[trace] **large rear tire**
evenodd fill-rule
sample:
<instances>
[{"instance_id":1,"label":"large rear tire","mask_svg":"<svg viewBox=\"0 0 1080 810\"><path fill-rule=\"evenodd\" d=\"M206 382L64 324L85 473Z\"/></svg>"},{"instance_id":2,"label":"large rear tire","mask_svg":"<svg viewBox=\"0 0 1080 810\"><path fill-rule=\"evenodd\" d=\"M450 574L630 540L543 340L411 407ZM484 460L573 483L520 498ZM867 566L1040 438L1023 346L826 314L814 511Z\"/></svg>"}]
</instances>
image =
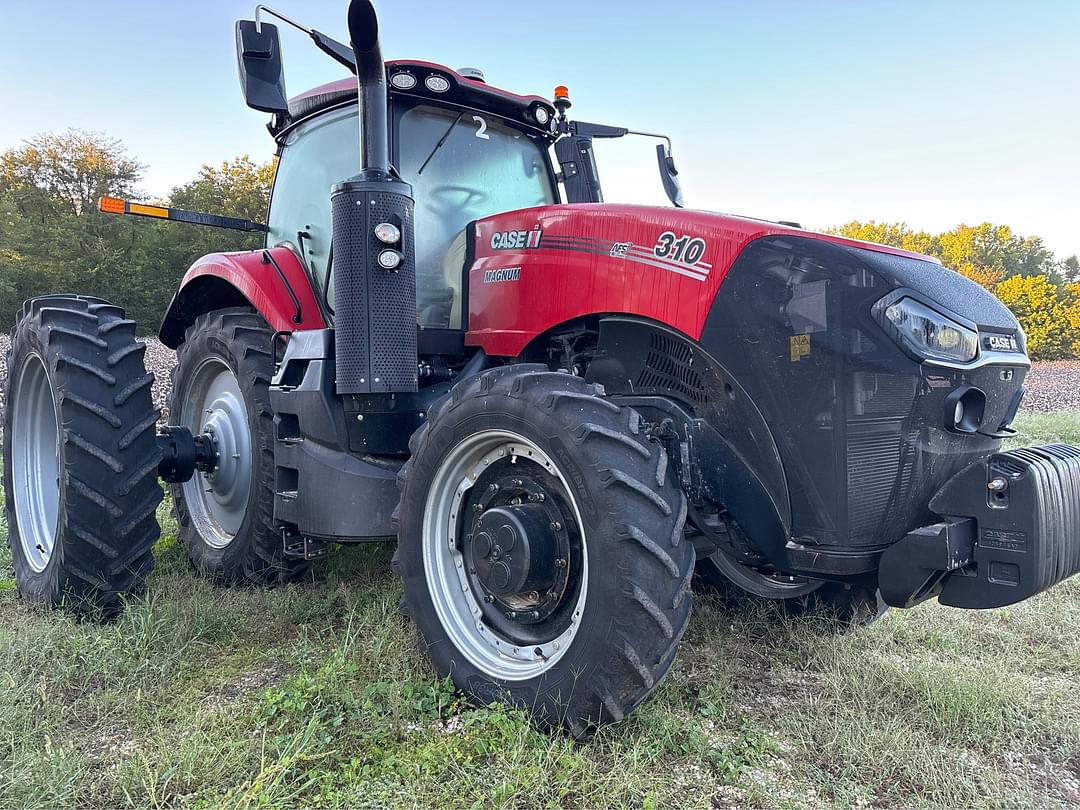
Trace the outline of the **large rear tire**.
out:
<instances>
[{"instance_id":1,"label":"large rear tire","mask_svg":"<svg viewBox=\"0 0 1080 810\"><path fill-rule=\"evenodd\" d=\"M566 373L550 373L545 366L508 366L460 382L411 440L412 458L402 470L397 564L404 583L405 607L416 623L421 643L438 671L478 703L498 701L523 708L543 727L567 727L578 737L600 724L621 720L655 689L668 672L690 615L694 550L683 537L687 503L662 445L646 435L637 412L603 399L603 390Z\"/></svg>"},{"instance_id":2,"label":"large rear tire","mask_svg":"<svg viewBox=\"0 0 1080 810\"><path fill-rule=\"evenodd\" d=\"M122 610L124 596L139 592L153 563L151 549L160 532L154 513L164 494L156 479L160 454L154 437L158 413L151 400L152 375L146 372L143 357L145 346L135 339L135 322L126 319L123 310L98 299L69 296L50 296L28 300L14 329L8 356L3 446L4 482L8 536L19 594L29 602L51 607L64 607L78 614L110 619Z\"/></svg>"},{"instance_id":3,"label":"large rear tire","mask_svg":"<svg viewBox=\"0 0 1080 810\"><path fill-rule=\"evenodd\" d=\"M307 563L284 556L283 539L274 524L274 426L268 388L273 375L272 347L273 331L261 316L248 307L214 310L199 316L186 333L185 340L178 349L169 409L171 423L212 436L218 455L216 469L208 473L198 472L187 482L170 486L182 542L195 568L219 584L246 583L269 586L297 580L306 573Z\"/></svg>"}]
</instances>

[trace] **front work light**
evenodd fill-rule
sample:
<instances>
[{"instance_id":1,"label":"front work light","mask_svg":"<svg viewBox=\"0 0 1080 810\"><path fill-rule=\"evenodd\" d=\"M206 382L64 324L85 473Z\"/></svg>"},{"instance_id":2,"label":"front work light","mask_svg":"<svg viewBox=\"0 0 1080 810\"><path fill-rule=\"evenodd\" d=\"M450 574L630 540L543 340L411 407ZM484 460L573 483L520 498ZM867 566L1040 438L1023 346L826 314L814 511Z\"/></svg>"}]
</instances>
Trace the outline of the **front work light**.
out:
<instances>
[{"instance_id":1,"label":"front work light","mask_svg":"<svg viewBox=\"0 0 1080 810\"><path fill-rule=\"evenodd\" d=\"M964 363L974 360L978 350L978 335L973 331L961 325L932 309L910 298L904 298L888 307L884 313L902 343L915 353L924 358Z\"/></svg>"}]
</instances>

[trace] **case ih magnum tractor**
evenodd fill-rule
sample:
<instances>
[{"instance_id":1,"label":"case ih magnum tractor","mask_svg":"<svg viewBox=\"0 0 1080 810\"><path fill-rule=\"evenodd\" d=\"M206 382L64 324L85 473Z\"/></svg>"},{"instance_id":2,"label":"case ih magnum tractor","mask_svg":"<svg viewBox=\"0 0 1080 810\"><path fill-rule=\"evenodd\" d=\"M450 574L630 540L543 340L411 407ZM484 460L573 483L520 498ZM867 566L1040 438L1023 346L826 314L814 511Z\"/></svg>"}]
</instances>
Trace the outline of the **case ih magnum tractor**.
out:
<instances>
[{"instance_id":1,"label":"case ih magnum tractor","mask_svg":"<svg viewBox=\"0 0 1080 810\"><path fill-rule=\"evenodd\" d=\"M106 199L102 209L267 233L265 249L207 256L191 266L164 317L160 338L178 352L167 428L159 428L134 324L114 305L87 296L57 295L28 300L13 332L3 450L7 519L19 592L29 601L108 617L150 571L162 477L170 487L184 546L196 568L219 583L279 584L299 579L329 544L395 539L406 609L435 668L471 697L523 706L542 725L578 732L627 716L665 677L690 616L695 565L705 583L855 623L935 597L944 605L984 609L1025 600L1080 570L1080 449L1060 445L1000 451L1021 400L1029 364L1019 323L989 292L925 256L802 230L797 226L684 209L668 145L658 145L660 175L674 208L604 204L592 150L595 138L625 137L627 129L570 121L565 89L550 101L495 89L476 73L418 61L383 62L370 0L352 0L348 18L352 49L263 8L236 29L241 80L248 105L267 112L280 157L267 225ZM277 30L260 13L296 25L356 76L286 100Z\"/></svg>"}]
</instances>

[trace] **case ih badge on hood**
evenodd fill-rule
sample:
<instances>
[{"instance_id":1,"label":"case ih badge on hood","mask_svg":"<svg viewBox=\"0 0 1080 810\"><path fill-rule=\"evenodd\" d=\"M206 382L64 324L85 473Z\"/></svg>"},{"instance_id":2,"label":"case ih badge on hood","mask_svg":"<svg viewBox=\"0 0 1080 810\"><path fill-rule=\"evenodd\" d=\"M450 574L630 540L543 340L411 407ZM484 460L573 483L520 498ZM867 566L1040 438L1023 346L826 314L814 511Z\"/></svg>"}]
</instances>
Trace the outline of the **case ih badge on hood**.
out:
<instances>
[{"instance_id":1,"label":"case ih badge on hood","mask_svg":"<svg viewBox=\"0 0 1080 810\"><path fill-rule=\"evenodd\" d=\"M1029 598L1080 570L1080 450L1062 444L1001 451L1019 407L1029 363L1018 321L989 292L925 256L757 220L685 209L668 138L569 118L569 90L557 87L553 100L498 90L478 73L420 61L383 62L376 11L369 0L352 0L347 11L350 47L261 5L235 28L241 83L247 105L267 113L281 154L267 223L104 199L105 211L267 234L264 250L208 255L190 267L167 311L159 335L178 354L168 425L159 432L141 347L121 308L94 298L60 292L26 302L13 333L3 426L7 521L18 591L25 600L99 616L115 615L151 569L160 476L170 485L184 547L196 568L218 582L274 585L302 578L329 544L395 539L405 605L438 672L475 700L523 706L542 727L565 726L577 735L626 716L663 680L691 615L691 580L736 593L789 601L855 625L930 598L963 608L997 607ZM654 139L661 183L673 208L605 204L592 143L631 135ZM298 28L350 76L288 99L277 29L270 18ZM340 179L329 193L311 176Z\"/></svg>"}]
</instances>

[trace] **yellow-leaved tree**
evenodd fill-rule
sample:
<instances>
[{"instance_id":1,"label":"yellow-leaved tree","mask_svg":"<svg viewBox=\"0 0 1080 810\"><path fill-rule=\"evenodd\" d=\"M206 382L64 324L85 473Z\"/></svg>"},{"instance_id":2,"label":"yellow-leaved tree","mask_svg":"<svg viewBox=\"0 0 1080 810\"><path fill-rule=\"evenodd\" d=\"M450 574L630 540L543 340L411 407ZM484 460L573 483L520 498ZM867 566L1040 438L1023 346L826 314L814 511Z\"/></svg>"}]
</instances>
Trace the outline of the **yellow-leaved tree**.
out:
<instances>
[{"instance_id":1,"label":"yellow-leaved tree","mask_svg":"<svg viewBox=\"0 0 1080 810\"><path fill-rule=\"evenodd\" d=\"M1044 275L1025 276L1016 275L999 282L994 289L995 294L1016 315L1027 337L1028 353L1035 359L1046 359L1067 356L1073 349L1074 333L1070 326L1070 303L1067 296Z\"/></svg>"},{"instance_id":2,"label":"yellow-leaved tree","mask_svg":"<svg viewBox=\"0 0 1080 810\"><path fill-rule=\"evenodd\" d=\"M1080 357L1080 282L1072 283L1067 286L1069 300L1066 309L1066 318L1069 324L1073 356Z\"/></svg>"}]
</instances>

